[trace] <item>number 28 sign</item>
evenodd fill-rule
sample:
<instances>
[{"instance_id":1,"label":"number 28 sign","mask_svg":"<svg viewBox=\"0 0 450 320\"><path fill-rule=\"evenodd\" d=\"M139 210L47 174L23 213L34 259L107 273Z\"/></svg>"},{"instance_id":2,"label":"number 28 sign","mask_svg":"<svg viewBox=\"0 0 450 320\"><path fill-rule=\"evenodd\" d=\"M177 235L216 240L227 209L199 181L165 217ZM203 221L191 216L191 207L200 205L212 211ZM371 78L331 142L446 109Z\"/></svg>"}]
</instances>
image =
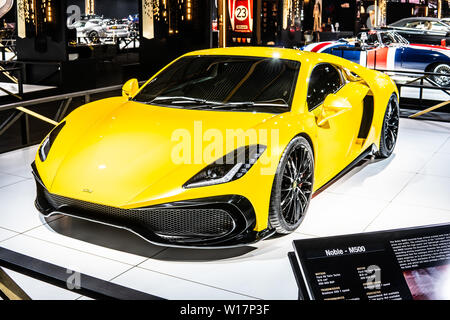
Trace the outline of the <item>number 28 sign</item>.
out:
<instances>
[{"instance_id":1,"label":"number 28 sign","mask_svg":"<svg viewBox=\"0 0 450 320\"><path fill-rule=\"evenodd\" d=\"M253 0L228 0L228 6L231 24L233 31L238 32L247 33L251 33L253 30Z\"/></svg>"}]
</instances>

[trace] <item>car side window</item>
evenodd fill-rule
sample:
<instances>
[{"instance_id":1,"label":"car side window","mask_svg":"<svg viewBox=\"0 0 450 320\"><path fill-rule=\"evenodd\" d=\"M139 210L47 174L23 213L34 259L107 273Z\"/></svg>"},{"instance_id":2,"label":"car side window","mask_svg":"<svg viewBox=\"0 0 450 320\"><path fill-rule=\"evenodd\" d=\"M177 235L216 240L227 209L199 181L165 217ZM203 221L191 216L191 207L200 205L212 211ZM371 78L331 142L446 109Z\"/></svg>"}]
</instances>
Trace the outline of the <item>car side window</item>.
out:
<instances>
[{"instance_id":1,"label":"car side window","mask_svg":"<svg viewBox=\"0 0 450 320\"><path fill-rule=\"evenodd\" d=\"M405 27L407 28L424 29L425 27L424 23L420 21L413 21L406 23Z\"/></svg>"},{"instance_id":2,"label":"car side window","mask_svg":"<svg viewBox=\"0 0 450 320\"><path fill-rule=\"evenodd\" d=\"M449 28L444 25L438 22L432 21L434 22L431 22L432 27L431 30L436 31L447 31L448 29Z\"/></svg>"},{"instance_id":3,"label":"car side window","mask_svg":"<svg viewBox=\"0 0 450 320\"><path fill-rule=\"evenodd\" d=\"M308 108L310 112L324 102L325 98L330 94L335 93L341 88L343 84L343 80L341 74L333 65L327 63L323 63L316 66L313 70L310 76L307 97Z\"/></svg>"}]
</instances>

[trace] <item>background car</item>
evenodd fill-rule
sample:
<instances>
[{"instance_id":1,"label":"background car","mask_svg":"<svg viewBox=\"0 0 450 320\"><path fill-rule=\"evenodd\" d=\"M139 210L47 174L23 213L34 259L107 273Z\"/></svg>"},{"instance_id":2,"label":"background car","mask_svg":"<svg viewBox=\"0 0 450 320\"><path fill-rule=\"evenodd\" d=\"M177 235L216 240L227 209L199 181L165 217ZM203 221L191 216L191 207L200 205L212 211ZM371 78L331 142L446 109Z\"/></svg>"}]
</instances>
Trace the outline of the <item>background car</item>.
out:
<instances>
[{"instance_id":1,"label":"background car","mask_svg":"<svg viewBox=\"0 0 450 320\"><path fill-rule=\"evenodd\" d=\"M439 46L416 44L411 44L404 38L395 31L373 30L373 31L361 33L354 39L342 39L338 41L314 43L303 47L302 50L316 52L329 53L341 57L370 68L389 70L415 71L441 73L450 75L450 48ZM432 76L431 79L440 86L450 87L450 76Z\"/></svg>"},{"instance_id":2,"label":"background car","mask_svg":"<svg viewBox=\"0 0 450 320\"><path fill-rule=\"evenodd\" d=\"M104 26L103 27L104 20L100 18L95 18L87 20L87 19L78 21L68 27L77 29L77 37L80 38L86 37L92 40L104 37L106 36L106 32Z\"/></svg>"},{"instance_id":3,"label":"background car","mask_svg":"<svg viewBox=\"0 0 450 320\"><path fill-rule=\"evenodd\" d=\"M426 17L413 17L402 19L389 25L388 27L393 29L412 43L433 44L440 45L443 39L446 41L447 45L450 45L450 26L436 18Z\"/></svg>"},{"instance_id":4,"label":"background car","mask_svg":"<svg viewBox=\"0 0 450 320\"><path fill-rule=\"evenodd\" d=\"M101 20L105 17L95 14L82 14L81 16L81 20L83 21L87 21L93 19L99 19Z\"/></svg>"},{"instance_id":5,"label":"background car","mask_svg":"<svg viewBox=\"0 0 450 320\"><path fill-rule=\"evenodd\" d=\"M127 19L114 19L104 18L97 15L91 15L87 16L83 16L81 20L76 22L68 27L72 29L76 28L78 38L87 38L90 42L101 41L105 38L126 38L130 37L131 27Z\"/></svg>"},{"instance_id":6,"label":"background car","mask_svg":"<svg viewBox=\"0 0 450 320\"><path fill-rule=\"evenodd\" d=\"M127 82L123 88L123 97L115 97L90 103L75 110L48 135L39 148L33 166L37 187L36 207L45 216L60 214L83 218L127 229L156 244L186 247L222 247L243 245L258 241L276 233L287 234L297 229L305 217L312 195L369 154L382 158L390 157L395 147L399 122L398 92L395 83L386 75L334 56L287 49L255 47L202 50L186 54L155 75L140 89L136 79Z\"/></svg>"},{"instance_id":7,"label":"background car","mask_svg":"<svg viewBox=\"0 0 450 320\"><path fill-rule=\"evenodd\" d=\"M130 32L129 25L127 20L112 19L105 23L104 27L106 35L106 37L127 38L130 36Z\"/></svg>"},{"instance_id":8,"label":"background car","mask_svg":"<svg viewBox=\"0 0 450 320\"><path fill-rule=\"evenodd\" d=\"M446 17L448 18L442 18L441 21L442 22L450 26L450 17Z\"/></svg>"}]
</instances>

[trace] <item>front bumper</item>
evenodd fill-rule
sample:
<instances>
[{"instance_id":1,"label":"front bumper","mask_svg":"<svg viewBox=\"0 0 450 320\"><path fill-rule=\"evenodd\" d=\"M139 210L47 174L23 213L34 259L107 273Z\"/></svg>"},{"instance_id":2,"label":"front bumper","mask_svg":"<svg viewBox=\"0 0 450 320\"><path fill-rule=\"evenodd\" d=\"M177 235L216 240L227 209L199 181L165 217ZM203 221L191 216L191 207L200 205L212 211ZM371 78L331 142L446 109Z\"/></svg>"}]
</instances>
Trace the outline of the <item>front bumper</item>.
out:
<instances>
[{"instance_id":1,"label":"front bumper","mask_svg":"<svg viewBox=\"0 0 450 320\"><path fill-rule=\"evenodd\" d=\"M129 230L150 242L158 245L178 247L216 248L242 246L257 242L272 235L273 231L266 230L259 232L254 231L256 220L254 209L249 200L239 195L228 195L183 201L163 204L149 207L132 209L124 209L87 202L52 194L45 187L37 171L35 164L32 165L37 189L36 208L46 217L59 214L80 218Z\"/></svg>"}]
</instances>

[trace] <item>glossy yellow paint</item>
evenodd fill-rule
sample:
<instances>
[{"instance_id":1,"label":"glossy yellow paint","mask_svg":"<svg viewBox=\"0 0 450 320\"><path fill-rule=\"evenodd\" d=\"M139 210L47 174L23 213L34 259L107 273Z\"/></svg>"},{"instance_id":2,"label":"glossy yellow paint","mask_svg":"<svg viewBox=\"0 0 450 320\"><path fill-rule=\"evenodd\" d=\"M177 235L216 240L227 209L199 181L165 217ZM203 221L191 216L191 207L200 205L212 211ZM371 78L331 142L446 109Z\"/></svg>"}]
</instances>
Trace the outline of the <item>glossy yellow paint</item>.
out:
<instances>
[{"instance_id":1,"label":"glossy yellow paint","mask_svg":"<svg viewBox=\"0 0 450 320\"><path fill-rule=\"evenodd\" d=\"M67 123L54 144L45 163L36 156L36 166L44 184L51 193L100 204L129 209L177 201L232 194L242 195L252 202L257 218L256 231L267 229L270 196L277 165L286 145L297 135L303 134L311 141L315 155L315 190L321 187L349 164L363 151L373 144L379 146L382 123L387 104L392 93L398 94L396 86L387 76L335 56L288 49L246 47L204 50L190 53L186 55L231 55L269 57L301 61L301 66L291 112L277 115L265 113L187 110L141 104L129 101L127 97L118 97L97 101L78 108L65 119ZM267 146L266 155L270 160L269 164L258 161L243 178L225 184L183 190L183 184L210 163L175 164L171 155L179 141L174 139L174 132L180 130L194 137L200 123L202 132L216 132L226 136L227 130L278 130L278 142L264 141ZM310 112L306 103L309 76L315 65L326 62L331 63L360 76L348 83L322 105ZM357 139L363 108L362 100L367 93L374 96L375 109L373 121L368 138L363 141ZM238 147L246 145L246 141L241 141L232 147L224 144L222 156ZM209 143L200 139L201 151L205 151ZM135 91L134 85L129 83L127 89ZM262 138L258 135L258 143L262 143Z\"/></svg>"},{"instance_id":2,"label":"glossy yellow paint","mask_svg":"<svg viewBox=\"0 0 450 320\"><path fill-rule=\"evenodd\" d=\"M139 90L139 84L137 79L134 78L129 80L123 85L122 90L122 96L126 97L127 98L134 96Z\"/></svg>"}]
</instances>

